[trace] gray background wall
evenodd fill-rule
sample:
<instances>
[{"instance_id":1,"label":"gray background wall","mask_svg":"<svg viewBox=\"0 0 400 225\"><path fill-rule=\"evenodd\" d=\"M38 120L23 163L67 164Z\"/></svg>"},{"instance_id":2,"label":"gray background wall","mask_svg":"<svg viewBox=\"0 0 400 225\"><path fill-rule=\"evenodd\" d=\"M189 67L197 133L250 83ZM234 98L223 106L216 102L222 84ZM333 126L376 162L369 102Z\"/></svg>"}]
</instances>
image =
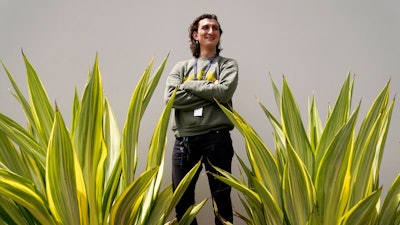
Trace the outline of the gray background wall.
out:
<instances>
[{"instance_id":1,"label":"gray background wall","mask_svg":"<svg viewBox=\"0 0 400 225\"><path fill-rule=\"evenodd\" d=\"M334 103L348 71L355 75L354 104L362 100L362 108L360 116L364 117L373 100L386 83L391 80L391 98L399 92L400 52L400 16L398 12L400 2L393 0L318 1L314 0L298 1L238 1L232 0L208 1L186 1L182 0L160 1L86 1L68 3L64 1L20 1L2 0L0 4L0 58L12 73L18 83L26 92L25 69L21 54L22 48L40 76L52 101L56 101L69 125L74 87L81 93L97 52L105 91L122 129L131 94L140 76L154 55L157 67L166 54L170 53L165 72L146 113L143 124L140 158L143 166L147 156L146 150L156 122L163 108L163 94L165 78L176 62L190 57L187 28L195 17L206 12L217 14L224 31L222 38L222 55L236 59L240 65L240 83L234 98L236 110L249 121L271 149L273 149L272 130L256 101L257 97L275 113L276 109L268 74L280 85L284 74L296 98L305 117L308 98L315 94L322 118L326 117L328 105ZM396 102L381 169L381 181L385 193L399 172L400 110ZM10 116L20 122L24 121L19 105L9 93L11 86L4 71L0 69L0 112ZM165 183L170 183L170 156L173 137L170 131L166 158ZM209 196L207 182L203 173L198 185L198 201ZM210 201L198 217L201 224L212 223ZM236 153L246 156L242 138L237 131L233 131ZM242 210L234 192L235 208ZM234 174L238 171L235 159ZM237 225L242 222L236 219Z\"/></svg>"}]
</instances>

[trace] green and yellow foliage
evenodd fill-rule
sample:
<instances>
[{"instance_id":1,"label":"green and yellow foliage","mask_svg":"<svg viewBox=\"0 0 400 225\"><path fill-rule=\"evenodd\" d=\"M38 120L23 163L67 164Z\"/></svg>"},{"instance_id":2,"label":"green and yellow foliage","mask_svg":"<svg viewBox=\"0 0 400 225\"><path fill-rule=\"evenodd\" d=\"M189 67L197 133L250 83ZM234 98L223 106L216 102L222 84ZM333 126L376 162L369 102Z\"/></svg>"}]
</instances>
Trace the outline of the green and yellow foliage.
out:
<instances>
[{"instance_id":1,"label":"green and yellow foliage","mask_svg":"<svg viewBox=\"0 0 400 225\"><path fill-rule=\"evenodd\" d=\"M400 175L394 181L381 206L380 198L382 189L379 185L379 170L393 109L394 101L389 101L390 81L378 95L363 120L358 130L356 122L360 112L360 103L353 110L351 106L354 82L348 74L333 108L329 110L326 124L322 124L314 98L310 100L307 125L303 122L298 105L285 78L283 78L283 87L281 91L271 78L272 85L279 112L279 117L275 117L264 105L259 103L273 128L275 148L274 153L267 147L260 137L247 121L237 113L221 106L243 136L245 140L246 150L250 166L246 165L243 160L239 158L242 170L242 178L238 179L227 173L220 170L223 175L217 177L239 190L242 195L241 199L247 215L239 214L247 224L260 225L266 224L307 225L365 225L372 224L387 225L400 224L399 204L400 200Z\"/></svg>"},{"instance_id":2,"label":"green and yellow foliage","mask_svg":"<svg viewBox=\"0 0 400 225\"><path fill-rule=\"evenodd\" d=\"M27 77L29 100L25 98L8 69L2 64L14 89L13 95L21 105L26 118L26 128L0 112L0 224L19 224L67 225L134 224L154 224L176 223L176 221L168 222L168 217L183 193L194 174L196 168L189 174L173 194L171 184L161 191L161 186L166 138L173 98L167 104L159 119L149 146L147 165L144 172L139 175L135 174L138 158L139 127L142 117L161 76L168 57L164 59L162 63L151 77L152 61L142 75L132 95L125 124L121 134L108 100L103 93L101 76L97 56L85 87L81 98L75 93L71 128L68 129L57 106L53 106L41 81L25 55L23 55L27 71ZM188 225L205 201L189 212L186 218Z\"/></svg>"},{"instance_id":3,"label":"green and yellow foliage","mask_svg":"<svg viewBox=\"0 0 400 225\"><path fill-rule=\"evenodd\" d=\"M200 165L199 161L173 194L171 185L161 189L163 175L166 137L174 96L166 105L155 128L149 147L146 168L142 174L136 174L138 155L139 130L142 117L163 72L168 56L151 77L152 60L141 77L132 95L124 126L121 133L109 103L103 92L101 76L97 56L80 98L76 90L72 110L72 123L68 129L58 108L51 103L43 85L27 57L23 55L27 71L28 100L22 93L8 69L2 64L14 90L12 94L21 105L26 119L26 126L21 125L0 111L0 224L91 225L109 224L113 225L136 224L149 225L178 224L176 220L166 221ZM379 171L394 104L389 98L390 82L382 89L369 109L361 124L357 126L360 109L360 104L352 108L353 81L348 74L333 108L329 110L325 124L322 124L314 98L310 100L307 125L303 122L298 105L285 79L281 91L272 80L272 86L279 111L279 117L275 117L264 105L259 103L274 131L274 151L270 150L249 123L234 110L221 107L244 137L248 163L238 157L241 167L240 179L217 168L220 174L215 176L241 192L241 201L246 212L237 215L248 224L261 225L370 225L400 225L400 176L396 178L382 203L380 199L382 190L379 184ZM206 199L188 210L180 224L189 224L203 206Z\"/></svg>"}]
</instances>

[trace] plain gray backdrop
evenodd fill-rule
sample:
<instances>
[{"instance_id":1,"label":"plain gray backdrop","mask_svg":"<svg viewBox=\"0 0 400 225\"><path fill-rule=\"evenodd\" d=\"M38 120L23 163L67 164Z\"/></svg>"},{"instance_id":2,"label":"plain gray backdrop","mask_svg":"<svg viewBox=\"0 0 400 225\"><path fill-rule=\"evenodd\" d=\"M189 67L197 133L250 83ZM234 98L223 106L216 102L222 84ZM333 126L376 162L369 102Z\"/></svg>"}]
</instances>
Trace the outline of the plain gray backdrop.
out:
<instances>
[{"instance_id":1,"label":"plain gray backdrop","mask_svg":"<svg viewBox=\"0 0 400 225\"><path fill-rule=\"evenodd\" d=\"M322 119L325 119L329 105L333 105L348 73L355 77L354 106L361 101L360 123L374 99L387 82L391 81L391 99L399 92L400 52L400 2L396 0L313 1L253 1L221 0L186 1L182 0L160 1L78 1L74 2L58 1L20 1L2 0L0 4L0 58L26 93L26 73L21 53L22 49L35 68L45 86L52 101L56 101L68 125L70 125L74 87L81 94L96 55L98 54L104 89L122 129L132 92L139 78L153 56L156 68L169 53L169 57L163 76L144 117L141 132L140 164L137 173L141 173L147 157L147 148L156 123L164 106L163 97L165 78L176 62L191 57L189 49L188 27L195 17L203 13L213 13L217 15L223 30L221 41L223 49L221 55L237 59L240 67L240 80L234 99L234 107L258 132L269 148L273 150L272 129L258 104L257 99L273 112L277 112L271 87L270 76L280 87L284 75L296 98L305 120L308 106L308 99L315 95ZM382 163L380 176L384 195L399 172L400 112L398 103L396 103ZM0 69L0 112L24 124L22 109L10 93L11 85L4 71ZM164 184L170 184L170 156L174 137L169 131ZM203 172L198 184L198 201L210 197L206 177ZM210 199L198 217L200 224L213 224ZM242 138L235 129L232 133L237 154L245 158L245 151ZM235 209L244 212L237 197L238 193L233 191ZM233 172L237 176L238 166L235 158ZM239 219L235 219L235 224L244 224Z\"/></svg>"}]
</instances>

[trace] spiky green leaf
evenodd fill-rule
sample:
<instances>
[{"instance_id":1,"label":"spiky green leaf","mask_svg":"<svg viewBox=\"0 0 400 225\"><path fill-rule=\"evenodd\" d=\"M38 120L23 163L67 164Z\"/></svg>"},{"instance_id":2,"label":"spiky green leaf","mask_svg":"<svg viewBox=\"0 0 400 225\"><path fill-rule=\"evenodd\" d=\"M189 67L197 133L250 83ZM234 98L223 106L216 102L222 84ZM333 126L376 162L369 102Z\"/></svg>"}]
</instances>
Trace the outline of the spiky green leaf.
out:
<instances>
[{"instance_id":1,"label":"spiky green leaf","mask_svg":"<svg viewBox=\"0 0 400 225\"><path fill-rule=\"evenodd\" d=\"M283 87L281 101L281 112L282 128L284 132L288 142L292 145L294 149L302 160L307 168L312 177L314 173L314 153L311 148L301 117L299 108L295 99L287 83L286 78L283 81Z\"/></svg>"},{"instance_id":2,"label":"spiky green leaf","mask_svg":"<svg viewBox=\"0 0 400 225\"><path fill-rule=\"evenodd\" d=\"M306 167L303 162L297 154L290 144L288 144L287 153L287 162L283 176L282 188L283 190L283 198L286 215L291 225L292 224L303 225L312 224L311 222L316 216L317 202L316 191L310 175Z\"/></svg>"},{"instance_id":3,"label":"spiky green leaf","mask_svg":"<svg viewBox=\"0 0 400 225\"><path fill-rule=\"evenodd\" d=\"M133 220L138 214L138 212L141 200L143 198L143 194L148 187L152 182L159 168L154 168L154 169L146 171L131 183L119 197L114 204L111 210L110 217L110 225L128 224L132 224Z\"/></svg>"},{"instance_id":4,"label":"spiky green leaf","mask_svg":"<svg viewBox=\"0 0 400 225\"><path fill-rule=\"evenodd\" d=\"M47 207L46 200L42 195L38 194L32 182L18 175L4 169L0 169L0 195L4 197L9 198L21 205L25 207L32 215L38 221L42 224L57 224Z\"/></svg>"},{"instance_id":5,"label":"spiky green leaf","mask_svg":"<svg viewBox=\"0 0 400 225\"><path fill-rule=\"evenodd\" d=\"M66 128L63 120L59 111L56 109L56 115L52 131L49 141L46 168L46 187L50 210L57 220L62 224L80 224L80 210L81 208L78 201L79 188L77 186L77 177L76 173L81 173L79 163L75 154L69 133ZM85 195L87 193L79 193ZM88 210L84 210L85 213Z\"/></svg>"},{"instance_id":6,"label":"spiky green leaf","mask_svg":"<svg viewBox=\"0 0 400 225\"><path fill-rule=\"evenodd\" d=\"M34 125L38 133L37 134L40 138L40 143L45 149L47 146L54 119L54 110L51 102L44 87L37 74L35 70L30 63L24 53L23 58L25 62L27 73L27 77L29 96L32 113L34 121Z\"/></svg>"}]
</instances>

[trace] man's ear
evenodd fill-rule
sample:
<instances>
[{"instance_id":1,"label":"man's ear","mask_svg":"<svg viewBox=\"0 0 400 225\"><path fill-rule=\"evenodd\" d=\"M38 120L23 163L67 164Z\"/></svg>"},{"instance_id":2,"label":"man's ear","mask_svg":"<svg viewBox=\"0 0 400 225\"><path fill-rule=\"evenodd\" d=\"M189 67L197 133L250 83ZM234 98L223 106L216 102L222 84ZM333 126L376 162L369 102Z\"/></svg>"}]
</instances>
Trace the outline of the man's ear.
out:
<instances>
[{"instance_id":1,"label":"man's ear","mask_svg":"<svg viewBox=\"0 0 400 225\"><path fill-rule=\"evenodd\" d=\"M198 40L198 35L197 31L194 31L192 34L192 36L194 40Z\"/></svg>"}]
</instances>

